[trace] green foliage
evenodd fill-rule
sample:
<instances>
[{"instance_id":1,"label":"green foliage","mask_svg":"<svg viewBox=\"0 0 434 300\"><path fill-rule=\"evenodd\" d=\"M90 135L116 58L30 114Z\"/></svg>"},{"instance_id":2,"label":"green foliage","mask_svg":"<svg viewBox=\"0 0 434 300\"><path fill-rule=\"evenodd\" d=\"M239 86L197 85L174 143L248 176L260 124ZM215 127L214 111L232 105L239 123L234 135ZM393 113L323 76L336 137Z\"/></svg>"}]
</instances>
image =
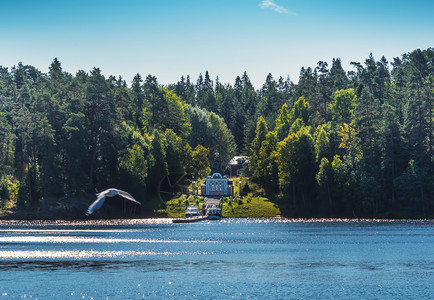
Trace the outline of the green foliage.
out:
<instances>
[{"instance_id":1,"label":"green foliage","mask_svg":"<svg viewBox=\"0 0 434 300\"><path fill-rule=\"evenodd\" d=\"M263 143L266 139L268 132L267 124L266 124L265 120L262 116L258 118L256 127L255 136L251 144L251 148L250 152L251 154L250 159L249 166L252 176L254 180L260 180L261 175L260 174L262 164L260 154L261 148Z\"/></svg>"},{"instance_id":2,"label":"green foliage","mask_svg":"<svg viewBox=\"0 0 434 300\"><path fill-rule=\"evenodd\" d=\"M187 165L188 167L189 173L193 175L197 178L200 178L205 176L211 172L209 160L209 149L206 148L201 145L199 145L192 151L190 160Z\"/></svg>"},{"instance_id":3,"label":"green foliage","mask_svg":"<svg viewBox=\"0 0 434 300\"><path fill-rule=\"evenodd\" d=\"M324 127L324 126L319 125L317 129L316 135L315 148L316 161L321 163L323 158L330 158L330 153L331 149L330 148L330 139Z\"/></svg>"},{"instance_id":4,"label":"green foliage","mask_svg":"<svg viewBox=\"0 0 434 300\"><path fill-rule=\"evenodd\" d=\"M198 107L187 107L187 114L190 120L192 130L188 140L190 145L194 147L201 145L209 149L211 155L218 152L222 161L227 162L231 159L235 152L236 147L233 136L227 127L222 118L214 113L205 110Z\"/></svg>"},{"instance_id":5,"label":"green foliage","mask_svg":"<svg viewBox=\"0 0 434 300\"><path fill-rule=\"evenodd\" d=\"M280 110L279 116L278 117L275 122L275 127L274 131L276 132L277 139L280 141L284 139L288 134L290 130L292 124L294 120L291 122L290 118L291 118L289 114L287 105L285 103Z\"/></svg>"},{"instance_id":6,"label":"green foliage","mask_svg":"<svg viewBox=\"0 0 434 300\"><path fill-rule=\"evenodd\" d=\"M184 140L180 137L171 129L166 129L164 134L165 140L165 144L166 158L168 166L169 173L174 173L182 175L186 174L186 169L189 162L192 157L192 151L190 145Z\"/></svg>"},{"instance_id":7,"label":"green foliage","mask_svg":"<svg viewBox=\"0 0 434 300\"><path fill-rule=\"evenodd\" d=\"M320 204L319 202L321 213L323 215L333 215L334 209L332 189L334 188L334 174L332 166L327 158L322 157L318 173L316 176L316 178L318 189L318 196L320 200Z\"/></svg>"},{"instance_id":8,"label":"green foliage","mask_svg":"<svg viewBox=\"0 0 434 300\"><path fill-rule=\"evenodd\" d=\"M159 192L160 186L162 182L169 174L168 166L166 158L166 153L164 145L164 137L158 130L154 130L154 131L151 143L151 151L150 155L152 156L151 165L149 172L148 181L149 190L152 194L156 194Z\"/></svg>"},{"instance_id":9,"label":"green foliage","mask_svg":"<svg viewBox=\"0 0 434 300\"><path fill-rule=\"evenodd\" d=\"M10 176L3 176L0 180L0 208L5 208L7 209L13 207L16 203L17 202L20 185L19 181L17 179L13 178Z\"/></svg>"},{"instance_id":10,"label":"green foliage","mask_svg":"<svg viewBox=\"0 0 434 300\"><path fill-rule=\"evenodd\" d=\"M144 150L139 145L135 144L130 148L128 148L125 154L120 157L119 163L119 167L126 173L131 177L137 180L141 184L145 185L147 176L147 171L148 165L145 159Z\"/></svg>"},{"instance_id":11,"label":"green foliage","mask_svg":"<svg viewBox=\"0 0 434 300\"><path fill-rule=\"evenodd\" d=\"M275 160L275 153L273 152L276 148L278 140L275 131L267 133L266 139L262 144L259 153L259 164L257 172L259 177L257 181L259 183L262 185L267 193L272 193L278 189L278 166Z\"/></svg>"},{"instance_id":12,"label":"green foliage","mask_svg":"<svg viewBox=\"0 0 434 300\"><path fill-rule=\"evenodd\" d=\"M176 134L185 140L189 135L191 130L191 126L186 115L185 110L187 106L181 102L180 98L176 96L173 92L163 88L162 93L162 100L159 104L158 111L158 115L155 122L154 127L158 128L164 131L170 129Z\"/></svg>"},{"instance_id":13,"label":"green foliage","mask_svg":"<svg viewBox=\"0 0 434 300\"><path fill-rule=\"evenodd\" d=\"M321 60L315 68L302 68L297 84L268 74L263 86L256 91L246 73L237 77L233 86L212 81L207 71L194 84L188 75L175 84L162 86L152 74L143 79L138 73L129 87L121 77L104 76L98 67L89 72L79 71L74 76L65 72L56 57L49 67L49 72L44 74L32 66L20 63L10 69L0 67L0 170L2 203L14 203L18 209L35 209L48 199L56 199L67 207L72 199L82 197L112 186L127 189L144 204L141 213L146 214L157 210L161 204L157 199L161 182L172 175L201 177L210 173L209 161L217 151L224 167L235 153L249 156L248 174L261 191L268 196L281 199L288 215L303 216L389 217L434 216L433 186L434 174L433 123L434 49L418 49L393 59L391 71L385 57L377 61L371 54L363 63L353 62L354 70L345 75L340 59L333 59L331 67Z\"/></svg>"},{"instance_id":14,"label":"green foliage","mask_svg":"<svg viewBox=\"0 0 434 300\"><path fill-rule=\"evenodd\" d=\"M353 89L346 90L339 90L334 93L334 101L332 105L331 104L331 109L333 113L333 119L337 122L341 124L350 123L353 118L354 110L356 106L356 97L355 93Z\"/></svg>"},{"instance_id":15,"label":"green foliage","mask_svg":"<svg viewBox=\"0 0 434 300\"><path fill-rule=\"evenodd\" d=\"M295 206L302 210L313 209L314 194L311 187L314 186L315 175L314 144L313 139L305 126L299 132L290 134L282 141L278 143L275 154L276 160L279 170L279 184L283 194L288 195L292 200Z\"/></svg>"},{"instance_id":16,"label":"green foliage","mask_svg":"<svg viewBox=\"0 0 434 300\"><path fill-rule=\"evenodd\" d=\"M13 162L14 158L14 144L15 136L12 131L12 128L7 119L5 113L0 112L0 141L2 141L0 145L0 174L7 174L11 172L11 166Z\"/></svg>"},{"instance_id":17,"label":"green foliage","mask_svg":"<svg viewBox=\"0 0 434 300\"><path fill-rule=\"evenodd\" d=\"M403 174L395 179L395 184L398 190L403 195L401 200L405 203L411 204L411 209L415 215L422 217L427 217L427 210L432 204L432 200L430 193L433 187L433 180L428 176L426 167L418 166L414 160L411 160L407 169L403 173Z\"/></svg>"},{"instance_id":18,"label":"green foliage","mask_svg":"<svg viewBox=\"0 0 434 300\"><path fill-rule=\"evenodd\" d=\"M305 127L305 124L301 118L299 118L295 120L291 127L289 131L289 133L296 133L301 130L301 129Z\"/></svg>"},{"instance_id":19,"label":"green foliage","mask_svg":"<svg viewBox=\"0 0 434 300\"><path fill-rule=\"evenodd\" d=\"M292 110L291 114L291 118L292 122L293 122L298 119L302 120L304 124L308 125L309 123L309 109L310 105L309 104L304 98L305 97L300 97L295 103Z\"/></svg>"}]
</instances>

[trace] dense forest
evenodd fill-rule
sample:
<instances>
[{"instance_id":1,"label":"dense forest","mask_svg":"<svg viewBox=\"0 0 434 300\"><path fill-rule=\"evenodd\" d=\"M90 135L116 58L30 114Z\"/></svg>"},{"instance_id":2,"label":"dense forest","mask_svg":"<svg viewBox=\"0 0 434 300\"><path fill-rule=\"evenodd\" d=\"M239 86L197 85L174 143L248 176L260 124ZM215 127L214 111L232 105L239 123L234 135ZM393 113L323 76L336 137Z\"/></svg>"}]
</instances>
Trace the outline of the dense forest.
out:
<instances>
[{"instance_id":1,"label":"dense forest","mask_svg":"<svg viewBox=\"0 0 434 300\"><path fill-rule=\"evenodd\" d=\"M119 76L104 77L98 67L89 72L79 71L74 76L62 70L61 63L54 58L47 75L30 65L19 64L11 69L0 67L0 208L12 203L18 208L34 209L50 199L58 199L67 207L76 199L82 199L111 186L127 190L142 203L142 214L151 213L163 204L156 200L163 181L174 174L187 179L203 177L210 172L210 162L218 151L221 162L228 162L234 154L248 155L249 161L243 172L260 192L280 205L287 216L332 217L434 217L433 93L434 83L434 48L404 54L390 63L383 57L378 61L371 55L362 63L352 61L353 71L345 72L339 59L333 59L331 65L321 60L314 68L302 68L297 85L288 78L274 79L270 73L261 88L256 90L245 73L235 79L234 85L220 83L218 77L213 81L207 71L194 82L187 76L172 84L163 87L152 74L144 78L138 73L129 85Z\"/></svg>"}]
</instances>

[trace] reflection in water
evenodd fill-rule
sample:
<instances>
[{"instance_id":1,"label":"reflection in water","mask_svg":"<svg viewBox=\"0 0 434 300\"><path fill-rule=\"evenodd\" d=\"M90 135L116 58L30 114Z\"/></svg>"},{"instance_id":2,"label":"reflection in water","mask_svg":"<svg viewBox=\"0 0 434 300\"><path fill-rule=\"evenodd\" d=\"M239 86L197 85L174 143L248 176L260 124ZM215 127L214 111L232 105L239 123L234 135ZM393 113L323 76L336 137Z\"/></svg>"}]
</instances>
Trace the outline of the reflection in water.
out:
<instances>
[{"instance_id":1,"label":"reflection in water","mask_svg":"<svg viewBox=\"0 0 434 300\"><path fill-rule=\"evenodd\" d=\"M92 270L109 270L113 269L117 270L124 269L139 269L142 271L154 272L159 271L165 271L185 268L185 264L177 263L169 264L156 260L147 260L143 259L139 260L123 260L119 259L103 260L38 260L0 261L0 271L29 271L33 272L44 271L55 271L68 270L72 272L80 271L85 272Z\"/></svg>"}]
</instances>

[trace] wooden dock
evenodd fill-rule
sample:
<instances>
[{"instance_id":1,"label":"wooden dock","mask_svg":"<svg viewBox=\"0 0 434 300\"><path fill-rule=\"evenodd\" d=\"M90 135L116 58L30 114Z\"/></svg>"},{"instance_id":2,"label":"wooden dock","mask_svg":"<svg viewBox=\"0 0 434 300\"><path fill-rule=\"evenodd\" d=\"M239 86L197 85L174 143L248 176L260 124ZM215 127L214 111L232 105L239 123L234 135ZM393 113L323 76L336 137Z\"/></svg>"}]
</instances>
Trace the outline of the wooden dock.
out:
<instances>
[{"instance_id":1,"label":"wooden dock","mask_svg":"<svg viewBox=\"0 0 434 300\"><path fill-rule=\"evenodd\" d=\"M182 218L176 218L172 220L172 223L192 223L205 220L208 218L205 216L197 216L199 217Z\"/></svg>"}]
</instances>

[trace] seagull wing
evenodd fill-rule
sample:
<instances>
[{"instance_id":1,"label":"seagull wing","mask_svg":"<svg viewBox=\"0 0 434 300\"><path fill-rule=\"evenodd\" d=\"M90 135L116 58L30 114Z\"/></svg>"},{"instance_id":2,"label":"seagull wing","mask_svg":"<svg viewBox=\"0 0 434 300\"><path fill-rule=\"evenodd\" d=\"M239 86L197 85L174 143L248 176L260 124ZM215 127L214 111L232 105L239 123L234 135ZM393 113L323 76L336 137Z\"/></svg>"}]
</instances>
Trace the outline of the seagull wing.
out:
<instances>
[{"instance_id":1,"label":"seagull wing","mask_svg":"<svg viewBox=\"0 0 434 300\"><path fill-rule=\"evenodd\" d=\"M95 210L99 209L103 204L106 196L104 192L100 193L99 193L97 198L89 207L86 214L88 215L92 214Z\"/></svg>"},{"instance_id":2,"label":"seagull wing","mask_svg":"<svg viewBox=\"0 0 434 300\"><path fill-rule=\"evenodd\" d=\"M99 197L97 198L103 197L110 196L110 194L117 191L116 189L107 189L101 192L96 194Z\"/></svg>"},{"instance_id":3,"label":"seagull wing","mask_svg":"<svg viewBox=\"0 0 434 300\"><path fill-rule=\"evenodd\" d=\"M129 200L141 205L141 203L139 202L132 196L127 192L120 190L118 190L118 194L123 197Z\"/></svg>"},{"instance_id":4,"label":"seagull wing","mask_svg":"<svg viewBox=\"0 0 434 300\"><path fill-rule=\"evenodd\" d=\"M115 189L111 188L113 189L108 189L104 191L97 194L97 198L89 207L86 214L88 215L92 214L95 210L99 209L103 204L106 197L112 197L118 194L123 197L131 201L141 205L141 203L139 202L127 192L121 190Z\"/></svg>"}]
</instances>

